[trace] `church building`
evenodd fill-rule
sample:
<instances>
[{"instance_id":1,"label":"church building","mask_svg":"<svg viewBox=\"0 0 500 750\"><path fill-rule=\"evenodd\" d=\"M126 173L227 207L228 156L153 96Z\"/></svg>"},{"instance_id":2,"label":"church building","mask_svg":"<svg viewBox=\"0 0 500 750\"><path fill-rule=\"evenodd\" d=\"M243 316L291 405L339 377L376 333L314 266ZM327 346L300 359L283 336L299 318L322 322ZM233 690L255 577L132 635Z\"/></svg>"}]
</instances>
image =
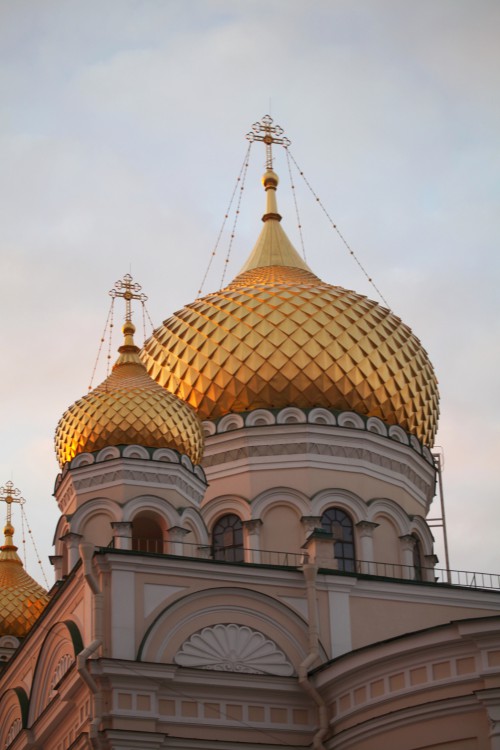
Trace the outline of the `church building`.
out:
<instances>
[{"instance_id":1,"label":"church building","mask_svg":"<svg viewBox=\"0 0 500 750\"><path fill-rule=\"evenodd\" d=\"M444 581L438 570L428 512L436 490L437 467L432 451L439 415L437 380L425 349L409 327L385 307L355 292L321 281L294 248L283 229L277 203L278 177L272 168L271 145L279 140L271 118L264 118L258 130L267 147L267 168L262 180L266 203L260 234L241 271L225 288L189 303L158 326L141 351L135 342L131 308L139 288L128 274L116 287L126 309L122 344L112 371L103 383L71 405L58 422L54 446L60 467L54 490L60 514L54 537L55 584L48 593L28 576L16 551L16 535L9 515L0 552L0 750L383 750L500 750L500 588L464 586ZM8 509L15 499L7 486Z\"/></svg>"}]
</instances>

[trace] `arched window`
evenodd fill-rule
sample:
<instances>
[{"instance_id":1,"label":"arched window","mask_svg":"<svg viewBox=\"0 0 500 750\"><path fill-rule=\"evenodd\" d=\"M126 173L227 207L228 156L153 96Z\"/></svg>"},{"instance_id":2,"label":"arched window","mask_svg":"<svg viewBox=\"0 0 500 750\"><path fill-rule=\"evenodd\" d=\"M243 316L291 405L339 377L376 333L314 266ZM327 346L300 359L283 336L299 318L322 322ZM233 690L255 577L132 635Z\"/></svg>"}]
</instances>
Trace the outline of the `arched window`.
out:
<instances>
[{"instance_id":1,"label":"arched window","mask_svg":"<svg viewBox=\"0 0 500 750\"><path fill-rule=\"evenodd\" d=\"M218 519L214 527L212 533L213 558L217 560L224 560L230 562L244 562L243 537L243 529L241 520L236 514L227 514Z\"/></svg>"},{"instance_id":2,"label":"arched window","mask_svg":"<svg viewBox=\"0 0 500 750\"><path fill-rule=\"evenodd\" d=\"M164 532L158 520L154 517L145 513L141 513L132 520L132 549L143 552L160 553L164 553Z\"/></svg>"},{"instance_id":3,"label":"arched window","mask_svg":"<svg viewBox=\"0 0 500 750\"><path fill-rule=\"evenodd\" d=\"M342 571L351 572L355 572L355 553L353 523L351 518L341 509L332 507L326 510L321 517L321 528L333 535L334 539L334 552L335 558L338 562L338 569Z\"/></svg>"},{"instance_id":4,"label":"arched window","mask_svg":"<svg viewBox=\"0 0 500 750\"><path fill-rule=\"evenodd\" d=\"M413 564L414 570L415 580L419 581L423 581L423 561L422 548L420 540L416 534L411 534L414 540L413 553Z\"/></svg>"}]
</instances>

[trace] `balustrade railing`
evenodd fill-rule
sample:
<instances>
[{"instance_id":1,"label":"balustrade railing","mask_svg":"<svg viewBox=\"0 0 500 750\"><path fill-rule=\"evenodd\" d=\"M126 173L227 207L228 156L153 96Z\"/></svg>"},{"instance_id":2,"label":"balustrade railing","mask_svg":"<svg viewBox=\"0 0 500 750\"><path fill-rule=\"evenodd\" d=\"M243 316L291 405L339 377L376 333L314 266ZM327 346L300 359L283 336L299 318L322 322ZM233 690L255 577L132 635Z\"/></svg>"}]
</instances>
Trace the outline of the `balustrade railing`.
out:
<instances>
[{"instance_id":1,"label":"balustrade railing","mask_svg":"<svg viewBox=\"0 0 500 750\"><path fill-rule=\"evenodd\" d=\"M233 547L213 549L210 545L199 545L194 543L166 541L159 538L132 538L128 545L120 544L120 548L144 553L161 554L167 556L181 556L225 563L249 564L281 567L298 568L308 561L307 553L300 553ZM345 568L341 559L333 565L324 568L342 575L359 575L389 579L452 585L473 588L500 590L500 574L424 567L417 568L399 563L361 560L349 561ZM108 548L115 548L115 540L112 540Z\"/></svg>"}]
</instances>

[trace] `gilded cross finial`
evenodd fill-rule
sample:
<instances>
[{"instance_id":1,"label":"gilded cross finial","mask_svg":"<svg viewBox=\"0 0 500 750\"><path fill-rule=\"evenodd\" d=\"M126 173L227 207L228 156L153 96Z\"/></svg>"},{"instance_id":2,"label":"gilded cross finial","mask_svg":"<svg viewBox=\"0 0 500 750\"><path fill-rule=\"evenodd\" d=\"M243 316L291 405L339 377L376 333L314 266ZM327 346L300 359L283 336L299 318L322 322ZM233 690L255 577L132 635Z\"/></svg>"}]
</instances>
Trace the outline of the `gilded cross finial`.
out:
<instances>
[{"instance_id":1,"label":"gilded cross finial","mask_svg":"<svg viewBox=\"0 0 500 750\"><path fill-rule=\"evenodd\" d=\"M16 503L22 505L25 503L25 499L21 495L20 490L14 487L13 482L9 480L4 486L0 487L0 500L6 502L7 506L7 516L6 523L9 527L11 524L11 507L12 503Z\"/></svg>"},{"instance_id":2,"label":"gilded cross finial","mask_svg":"<svg viewBox=\"0 0 500 750\"><path fill-rule=\"evenodd\" d=\"M257 141L264 142L266 147L266 170L273 170L272 143L282 145L286 148L291 145L291 141L283 135L285 131L278 125L273 125L273 118L269 115L265 115L260 121L253 124L252 129L245 137L251 142Z\"/></svg>"},{"instance_id":3,"label":"gilded cross finial","mask_svg":"<svg viewBox=\"0 0 500 750\"><path fill-rule=\"evenodd\" d=\"M137 300L143 303L149 298L143 293L141 293L142 287L140 284L133 282L133 277L128 273L124 275L123 279L116 282L114 288L109 293L112 298L120 297L125 299L126 309L125 322L131 322L131 300Z\"/></svg>"}]
</instances>

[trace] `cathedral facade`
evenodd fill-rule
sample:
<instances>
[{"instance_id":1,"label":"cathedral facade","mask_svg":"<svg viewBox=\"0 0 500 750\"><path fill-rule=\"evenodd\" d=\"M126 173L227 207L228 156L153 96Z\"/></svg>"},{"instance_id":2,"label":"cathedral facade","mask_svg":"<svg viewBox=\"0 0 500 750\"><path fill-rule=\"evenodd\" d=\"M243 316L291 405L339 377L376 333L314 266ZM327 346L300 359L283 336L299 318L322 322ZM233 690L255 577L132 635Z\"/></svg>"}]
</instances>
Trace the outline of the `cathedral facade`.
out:
<instances>
[{"instance_id":1,"label":"cathedral facade","mask_svg":"<svg viewBox=\"0 0 500 750\"><path fill-rule=\"evenodd\" d=\"M435 493L437 468L431 451L438 422L438 384L426 352L411 330L387 309L354 292L321 281L297 253L282 228L276 198L278 179L270 163L262 181L267 198L261 233L241 273L223 289L193 302L165 321L139 351L130 314L133 281L126 276L121 288L127 304L122 347L110 377L64 412L56 430L56 452L61 468L54 490L61 516L54 537L55 584L49 593L33 588L17 556L12 525L6 526L0 566L0 750L135 750L303 749L334 750L500 750L500 591L449 584L437 575L433 536L426 518Z\"/></svg>"}]
</instances>

